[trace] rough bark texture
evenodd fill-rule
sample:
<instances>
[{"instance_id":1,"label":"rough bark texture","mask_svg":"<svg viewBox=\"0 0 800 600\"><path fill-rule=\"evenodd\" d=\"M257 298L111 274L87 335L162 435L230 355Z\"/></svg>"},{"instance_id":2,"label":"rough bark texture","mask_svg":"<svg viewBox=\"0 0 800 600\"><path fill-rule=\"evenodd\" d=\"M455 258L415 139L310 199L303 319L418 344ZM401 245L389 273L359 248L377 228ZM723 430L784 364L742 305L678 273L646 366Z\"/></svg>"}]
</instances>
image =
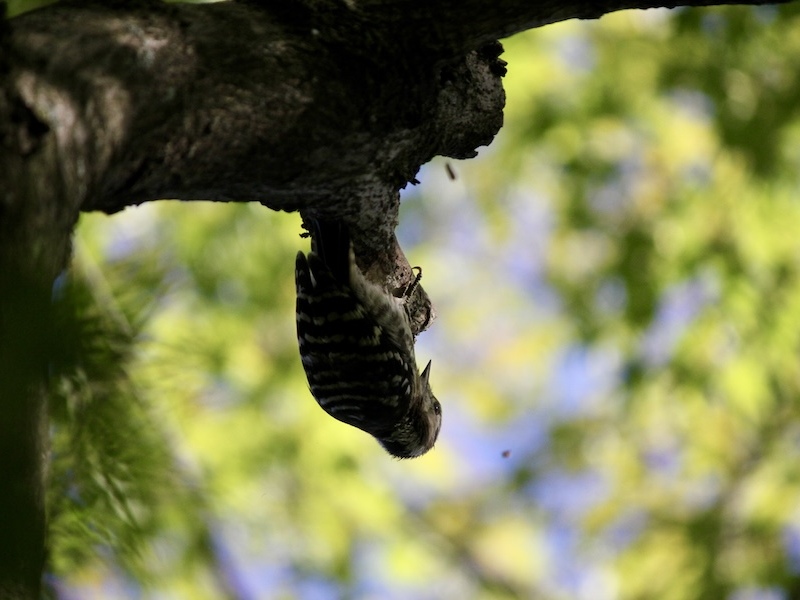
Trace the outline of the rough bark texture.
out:
<instances>
[{"instance_id":1,"label":"rough bark texture","mask_svg":"<svg viewBox=\"0 0 800 600\"><path fill-rule=\"evenodd\" d=\"M152 1L104 2L63 2L0 24L0 480L7 491L0 495L0 597L36 598L43 559L41 400L47 361L47 309L51 282L68 261L71 233L81 211L117 212L130 205L165 198L260 202L270 208L343 218L350 224L359 261L371 279L395 290L414 277L394 237L400 190L432 156L473 157L476 147L489 143L502 124L504 67L494 40L523 30L570 18L595 18L613 10L678 5L674 3L640 1L572 2L509 0L271 0L198 5L164 4ZM428 319L430 306L424 296L416 310L419 327ZM695 6L725 2L680 2Z\"/></svg>"},{"instance_id":2,"label":"rough bark texture","mask_svg":"<svg viewBox=\"0 0 800 600\"><path fill-rule=\"evenodd\" d=\"M22 167L68 186L71 209L116 212L125 206L165 198L260 202L273 209L325 212L344 218L355 228L354 237L361 262L398 285L412 277L407 267L398 279L392 277L397 262L391 252L399 191L432 156L470 157L478 146L488 144L501 125L504 97L493 40L525 29L573 17L595 17L620 8L661 6L658 2L566 2L518 0L394 0L271 0L203 5L165 5L159 2L65 2L16 18L7 48L13 68L5 98L22 121L12 134L22 138L29 155Z\"/></svg>"}]
</instances>

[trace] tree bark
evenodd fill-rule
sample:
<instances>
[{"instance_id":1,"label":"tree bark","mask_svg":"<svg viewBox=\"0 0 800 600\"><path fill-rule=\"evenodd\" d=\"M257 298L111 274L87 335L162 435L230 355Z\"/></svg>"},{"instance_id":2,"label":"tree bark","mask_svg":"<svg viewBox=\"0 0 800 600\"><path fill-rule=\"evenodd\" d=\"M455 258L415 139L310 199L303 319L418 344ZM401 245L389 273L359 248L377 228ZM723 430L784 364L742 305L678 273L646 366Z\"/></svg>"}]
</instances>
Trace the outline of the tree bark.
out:
<instances>
[{"instance_id":1,"label":"tree bark","mask_svg":"<svg viewBox=\"0 0 800 600\"><path fill-rule=\"evenodd\" d=\"M9 109L19 115L11 136L23 138L30 152L21 166L68 186L72 210L116 212L130 205L166 198L186 200L257 201L276 210L306 210L344 217L352 226L359 260L387 276L394 272L395 260L390 260L399 191L432 156L472 157L476 147L488 144L501 125L504 97L493 40L519 31L570 18L593 18L624 8L677 5L646 1L568 2L517 0L306 0L244 1L202 5L167 4L145 0L125 2L62 2L15 19L5 48L11 65L2 118L8 122ZM703 0L682 5L707 5Z\"/></svg>"},{"instance_id":2,"label":"tree bark","mask_svg":"<svg viewBox=\"0 0 800 600\"><path fill-rule=\"evenodd\" d=\"M370 278L391 290L403 288L414 276L394 237L400 191L432 156L472 157L476 147L488 144L502 125L504 67L497 38L569 18L594 18L619 9L727 4L723 2L464 0L256 0L201 5L167 4L150 0L65 2L17 17L0 28L0 479L10 492L0 494L0 597L35 598L44 557L44 522L42 496L42 394L47 366L49 289L69 258L71 233L81 211L117 212L128 206L160 199L260 202L269 208L344 219L350 226L359 263ZM414 310L418 330L429 318L430 304L425 297Z\"/></svg>"}]
</instances>

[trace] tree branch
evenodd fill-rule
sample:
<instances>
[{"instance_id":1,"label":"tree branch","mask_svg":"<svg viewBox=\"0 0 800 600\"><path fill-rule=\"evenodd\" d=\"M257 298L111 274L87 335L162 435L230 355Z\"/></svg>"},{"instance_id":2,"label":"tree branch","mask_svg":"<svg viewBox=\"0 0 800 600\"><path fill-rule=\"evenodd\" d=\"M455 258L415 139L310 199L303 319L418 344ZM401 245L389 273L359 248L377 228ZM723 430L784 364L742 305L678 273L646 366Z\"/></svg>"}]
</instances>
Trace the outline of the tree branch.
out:
<instances>
[{"instance_id":1,"label":"tree branch","mask_svg":"<svg viewBox=\"0 0 800 600\"><path fill-rule=\"evenodd\" d=\"M478 52L498 37L563 19L596 17L616 9L676 4L632 1L580 2L378 0L239 1L207 5L171 5L145 0L125 3L63 2L15 19L7 47L13 66L4 104L28 116L10 136L23 139L29 155L22 167L67 187L74 209L114 212L134 204L163 198L261 202L273 209L329 212L350 221L363 262L374 266L379 250L390 248L397 207L397 193L432 156L470 157L478 146L488 144L502 123L503 94L495 52ZM379 271L385 274L391 261L383 260Z\"/></svg>"},{"instance_id":2,"label":"tree branch","mask_svg":"<svg viewBox=\"0 0 800 600\"><path fill-rule=\"evenodd\" d=\"M760 5L785 3L792 0L754 0L750 1L706 0L693 0L674 2L639 0L562 1L558 0L498 0L494 2L483 0L438 0L432 3L421 0L341 0L352 7L352 12L376 27L421 39L432 46L450 49L452 53L462 53L473 50L490 41L504 38L520 32L571 19L598 19L608 13L629 9L672 8L679 7L703 7L717 5ZM332 5L336 0L329 0Z\"/></svg>"}]
</instances>

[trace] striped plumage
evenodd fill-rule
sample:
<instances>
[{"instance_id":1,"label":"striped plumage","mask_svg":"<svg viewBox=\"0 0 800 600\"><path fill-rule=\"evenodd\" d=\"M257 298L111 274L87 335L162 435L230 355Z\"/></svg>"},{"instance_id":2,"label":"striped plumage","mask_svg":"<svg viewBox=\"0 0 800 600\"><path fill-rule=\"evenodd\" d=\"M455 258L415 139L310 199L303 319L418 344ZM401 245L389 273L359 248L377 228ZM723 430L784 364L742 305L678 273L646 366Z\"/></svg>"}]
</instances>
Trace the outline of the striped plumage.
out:
<instances>
[{"instance_id":1,"label":"striped plumage","mask_svg":"<svg viewBox=\"0 0 800 600\"><path fill-rule=\"evenodd\" d=\"M436 441L441 424L441 408L429 386L430 361L421 374L417 371L414 350L414 341L404 303L365 279L356 264L346 227L338 222L312 221L312 252L307 256L299 251L296 261L296 282L297 294L296 317L300 354L312 394L323 409L335 418L373 435L391 455L402 458L417 457L428 451Z\"/></svg>"}]
</instances>

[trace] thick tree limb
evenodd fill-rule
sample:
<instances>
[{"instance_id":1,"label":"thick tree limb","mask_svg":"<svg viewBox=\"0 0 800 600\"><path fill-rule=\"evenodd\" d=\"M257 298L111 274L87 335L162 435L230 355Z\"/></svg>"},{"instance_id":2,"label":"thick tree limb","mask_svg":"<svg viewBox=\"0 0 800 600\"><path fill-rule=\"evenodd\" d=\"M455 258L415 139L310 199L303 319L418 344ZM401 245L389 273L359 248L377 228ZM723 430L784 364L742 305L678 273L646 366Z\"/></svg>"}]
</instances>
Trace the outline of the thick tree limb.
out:
<instances>
[{"instance_id":1,"label":"thick tree limb","mask_svg":"<svg viewBox=\"0 0 800 600\"><path fill-rule=\"evenodd\" d=\"M43 180L65 185L72 210L118 211L129 205L164 198L262 202L273 209L325 211L344 217L354 226L359 255L366 265L378 265L377 271L389 276L395 261L386 258L396 217L397 193L433 155L469 157L479 145L488 144L502 123L503 96L499 66L491 52L477 52L497 38L532 27L574 17L596 17L613 10L675 3L616 1L603 2L407 0L283 0L230 2L208 5L166 5L146 0L126 3L64 2L16 19L7 45L12 69L1 118L7 122L9 109L24 117L8 135L19 140L28 156L21 166Z\"/></svg>"},{"instance_id":2,"label":"thick tree limb","mask_svg":"<svg viewBox=\"0 0 800 600\"><path fill-rule=\"evenodd\" d=\"M436 153L459 157L472 156L474 147L488 143L502 123L503 92L498 77L490 72L494 57L464 56L443 58L428 48L403 48L391 37L371 31L365 24L340 27L346 13L315 15L290 3L269 2L270 10L244 4L186 5L147 4L121 10L104 5L62 4L16 19L8 50L13 62L6 103L25 118L8 137L21 140L15 153L27 152L22 169L45 176L57 173L72 210L118 211L129 205L162 198L259 201L274 209L327 211L347 218L359 231L371 233L363 247L390 248L399 189Z\"/></svg>"}]
</instances>

